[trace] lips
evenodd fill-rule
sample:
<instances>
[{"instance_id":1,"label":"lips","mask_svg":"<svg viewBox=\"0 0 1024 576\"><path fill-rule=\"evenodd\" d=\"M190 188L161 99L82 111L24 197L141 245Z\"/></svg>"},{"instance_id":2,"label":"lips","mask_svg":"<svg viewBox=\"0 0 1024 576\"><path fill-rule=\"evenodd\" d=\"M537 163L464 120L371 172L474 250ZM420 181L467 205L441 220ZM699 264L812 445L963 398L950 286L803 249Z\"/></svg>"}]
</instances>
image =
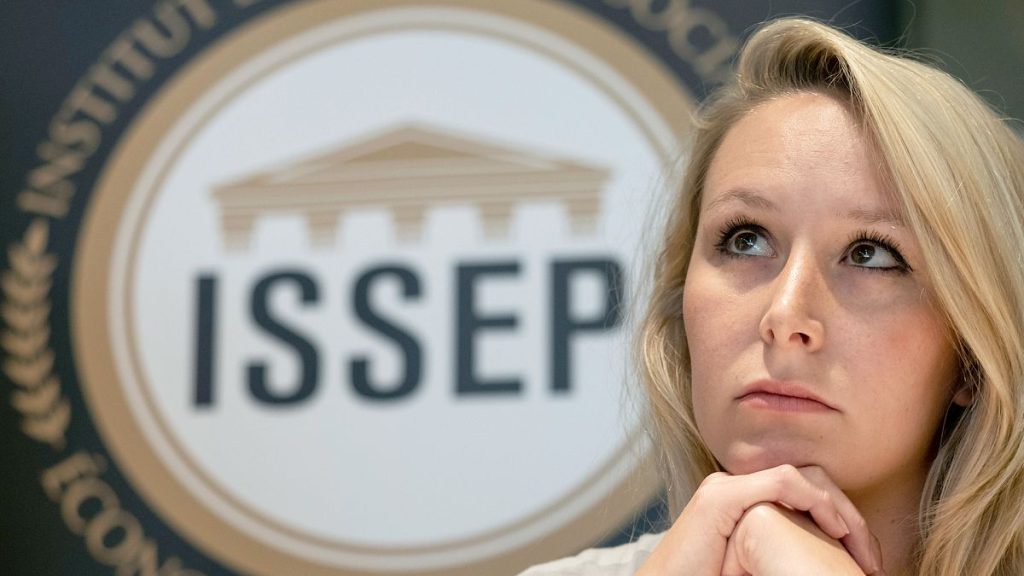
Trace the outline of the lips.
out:
<instances>
[{"instance_id":1,"label":"lips","mask_svg":"<svg viewBox=\"0 0 1024 576\"><path fill-rule=\"evenodd\" d=\"M782 411L838 411L838 409L805 386L795 382L764 379L753 382L744 388L740 395L735 398L742 403L754 407Z\"/></svg>"}]
</instances>

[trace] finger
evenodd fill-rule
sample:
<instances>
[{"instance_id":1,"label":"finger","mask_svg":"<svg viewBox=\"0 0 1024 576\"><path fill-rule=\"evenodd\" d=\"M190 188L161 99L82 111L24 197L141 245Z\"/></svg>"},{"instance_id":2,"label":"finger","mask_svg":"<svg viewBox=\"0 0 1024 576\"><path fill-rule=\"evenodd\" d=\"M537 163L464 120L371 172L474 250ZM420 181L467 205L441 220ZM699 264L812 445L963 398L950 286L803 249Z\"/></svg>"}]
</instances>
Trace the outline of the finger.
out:
<instances>
[{"instance_id":1,"label":"finger","mask_svg":"<svg viewBox=\"0 0 1024 576\"><path fill-rule=\"evenodd\" d=\"M748 572L743 566L740 558L735 539L730 539L727 544L725 555L722 566L721 576L748 576Z\"/></svg>"},{"instance_id":2,"label":"finger","mask_svg":"<svg viewBox=\"0 0 1024 576\"><path fill-rule=\"evenodd\" d=\"M744 475L731 476L723 473L711 474L701 485L691 502L707 509L718 520L714 524L722 538L729 538L743 514L754 505L761 503L779 503L796 510L810 513L823 531L837 540L847 535L850 531L836 509L829 492L817 487L794 467L788 464Z\"/></svg>"},{"instance_id":3,"label":"finger","mask_svg":"<svg viewBox=\"0 0 1024 576\"><path fill-rule=\"evenodd\" d=\"M783 465L744 476L732 476L720 481L740 509L732 511L733 527L745 511L756 504L763 502L782 504L795 510L809 513L816 523L826 534L838 540L850 534L851 530L844 515L837 506L836 494L844 496L822 472L823 480L817 475L807 475L800 470L790 465ZM855 519L860 516L851 505Z\"/></svg>"},{"instance_id":4,"label":"finger","mask_svg":"<svg viewBox=\"0 0 1024 576\"><path fill-rule=\"evenodd\" d=\"M865 521L853 504L819 466L797 468L791 465L783 465L749 474L733 476L725 473L715 473L706 478L691 501L711 515L703 517L715 519L714 525L722 538L729 539L744 513L758 503L776 503L797 511L806 512L826 535L842 542L858 565L869 575L881 568L881 557L871 546L872 537Z\"/></svg>"},{"instance_id":5,"label":"finger","mask_svg":"<svg viewBox=\"0 0 1024 576\"><path fill-rule=\"evenodd\" d=\"M872 534L871 537L872 550L878 559L878 563L877 568L873 571L866 571L867 576L887 576L881 562L882 554L881 545L879 539Z\"/></svg>"},{"instance_id":6,"label":"finger","mask_svg":"<svg viewBox=\"0 0 1024 576\"><path fill-rule=\"evenodd\" d=\"M825 534L809 515L775 503L761 503L748 510L738 525L735 534L727 543L733 547L735 559L743 569L752 574L774 575L793 574L865 574L861 568L840 542Z\"/></svg>"},{"instance_id":7,"label":"finger","mask_svg":"<svg viewBox=\"0 0 1024 576\"><path fill-rule=\"evenodd\" d=\"M871 534L866 521L849 498L835 484L823 469L817 466L800 467L799 471L813 484L829 492L833 504L849 530L849 534L839 538L847 550L866 574L876 574L882 567L882 559L880 546L876 538Z\"/></svg>"},{"instance_id":8,"label":"finger","mask_svg":"<svg viewBox=\"0 0 1024 576\"><path fill-rule=\"evenodd\" d=\"M728 532L722 533L727 539L744 512L758 503L767 502L782 504L792 509L807 512L823 532L829 536L841 541L861 568L870 575L881 567L881 558L872 547L872 537L865 521L853 504L820 467L812 466L799 468L789 465L784 465L742 476L720 475L708 478L711 489L717 488L728 495L721 501L725 507L732 505L728 512Z\"/></svg>"}]
</instances>

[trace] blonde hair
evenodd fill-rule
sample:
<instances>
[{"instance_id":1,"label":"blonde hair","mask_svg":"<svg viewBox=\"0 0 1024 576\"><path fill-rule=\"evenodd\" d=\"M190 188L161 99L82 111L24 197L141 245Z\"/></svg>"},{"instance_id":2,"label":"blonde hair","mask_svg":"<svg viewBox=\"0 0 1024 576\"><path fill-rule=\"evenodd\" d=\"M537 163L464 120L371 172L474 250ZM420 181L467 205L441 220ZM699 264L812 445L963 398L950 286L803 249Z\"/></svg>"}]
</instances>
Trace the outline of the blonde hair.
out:
<instances>
[{"instance_id":1,"label":"blonde hair","mask_svg":"<svg viewBox=\"0 0 1024 576\"><path fill-rule=\"evenodd\" d=\"M971 390L973 403L947 423L921 499L919 552L916 561L920 575L1024 575L1024 327L1024 144L979 98L947 74L913 60L869 47L825 25L797 18L772 22L755 33L741 52L736 79L702 107L688 167L680 193L676 196L655 265L651 298L640 328L637 352L657 454L668 489L670 511L675 518L705 475L720 469L698 433L691 404L690 361L681 311L683 290L694 241L705 174L717 148L728 129L748 111L767 100L802 91L828 92L847 103L879 155L880 170L921 246L938 308L943 312L960 354L962 384Z\"/></svg>"}]
</instances>

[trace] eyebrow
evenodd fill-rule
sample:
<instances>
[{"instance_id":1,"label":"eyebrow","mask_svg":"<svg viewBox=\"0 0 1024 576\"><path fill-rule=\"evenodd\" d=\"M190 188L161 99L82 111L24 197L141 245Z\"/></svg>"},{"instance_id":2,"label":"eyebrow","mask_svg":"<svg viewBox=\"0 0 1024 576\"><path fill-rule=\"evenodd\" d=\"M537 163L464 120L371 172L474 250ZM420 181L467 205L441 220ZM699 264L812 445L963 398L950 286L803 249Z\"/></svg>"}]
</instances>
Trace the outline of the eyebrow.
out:
<instances>
[{"instance_id":1,"label":"eyebrow","mask_svg":"<svg viewBox=\"0 0 1024 576\"><path fill-rule=\"evenodd\" d=\"M738 201L753 208L758 208L775 212L779 212L779 207L772 201L752 191L739 188L741 189L732 189L724 193L713 200L708 204L706 210L711 210L728 203Z\"/></svg>"},{"instance_id":2,"label":"eyebrow","mask_svg":"<svg viewBox=\"0 0 1024 576\"><path fill-rule=\"evenodd\" d=\"M897 226L904 227L905 223L902 217L896 212L889 210L860 210L856 209L847 212L845 216L847 219L856 220L868 225L887 224ZM836 215L843 216L841 213Z\"/></svg>"},{"instance_id":3,"label":"eyebrow","mask_svg":"<svg viewBox=\"0 0 1024 576\"><path fill-rule=\"evenodd\" d=\"M716 198L709 203L705 210L711 210L732 202L740 202L750 207L779 213L780 208L771 200L753 191L741 188L729 190ZM897 211L886 209L871 210L859 209L853 209L844 213L836 212L834 216L860 222L867 225L887 224L902 227L906 226L904 220Z\"/></svg>"}]
</instances>

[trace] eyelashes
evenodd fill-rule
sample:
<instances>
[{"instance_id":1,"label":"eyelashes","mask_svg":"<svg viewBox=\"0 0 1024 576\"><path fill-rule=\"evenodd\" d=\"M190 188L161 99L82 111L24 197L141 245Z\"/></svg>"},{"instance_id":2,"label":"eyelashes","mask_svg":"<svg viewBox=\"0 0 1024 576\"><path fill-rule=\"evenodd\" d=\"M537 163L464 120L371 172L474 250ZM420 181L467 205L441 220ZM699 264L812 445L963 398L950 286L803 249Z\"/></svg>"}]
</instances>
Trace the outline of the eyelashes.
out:
<instances>
[{"instance_id":1,"label":"eyelashes","mask_svg":"<svg viewBox=\"0 0 1024 576\"><path fill-rule=\"evenodd\" d=\"M849 265L865 271L906 274L913 270L902 254L898 242L893 238L872 230L861 230L853 233L849 239L842 260ZM745 217L731 219L719 230L714 247L718 253L730 258L749 258L774 256L775 252L771 245L773 239L771 235L764 227Z\"/></svg>"},{"instance_id":2,"label":"eyelashes","mask_svg":"<svg viewBox=\"0 0 1024 576\"><path fill-rule=\"evenodd\" d=\"M860 245L869 245L883 248L892 258L895 262L895 265L881 268L869 268L875 270L895 271L903 273L908 273L913 270L902 255L898 244L895 239L871 230L856 232L848 243L851 249L855 249ZM851 250L846 251L850 254Z\"/></svg>"},{"instance_id":3,"label":"eyelashes","mask_svg":"<svg viewBox=\"0 0 1024 576\"><path fill-rule=\"evenodd\" d=\"M751 220L744 218L736 218L728 221L721 229L718 234L718 239L715 245L716 249L724 254L731 255L739 255L729 250L727 246L737 233L745 230L764 235L768 240L770 237L762 227Z\"/></svg>"}]
</instances>

